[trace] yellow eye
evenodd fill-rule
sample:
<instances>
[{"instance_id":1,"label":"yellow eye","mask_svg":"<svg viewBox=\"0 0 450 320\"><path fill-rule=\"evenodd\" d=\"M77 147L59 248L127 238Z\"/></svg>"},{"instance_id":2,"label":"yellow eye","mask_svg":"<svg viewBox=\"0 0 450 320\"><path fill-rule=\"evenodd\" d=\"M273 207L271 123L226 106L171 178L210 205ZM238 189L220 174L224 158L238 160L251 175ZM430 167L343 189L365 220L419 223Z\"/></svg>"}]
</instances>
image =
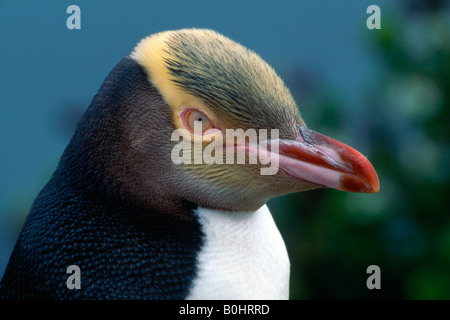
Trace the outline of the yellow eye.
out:
<instances>
[{"instance_id":1,"label":"yellow eye","mask_svg":"<svg viewBox=\"0 0 450 320\"><path fill-rule=\"evenodd\" d=\"M185 127L193 133L198 133L202 134L206 131L215 127L212 122L203 112L195 109L188 109L182 112L182 119Z\"/></svg>"}]
</instances>

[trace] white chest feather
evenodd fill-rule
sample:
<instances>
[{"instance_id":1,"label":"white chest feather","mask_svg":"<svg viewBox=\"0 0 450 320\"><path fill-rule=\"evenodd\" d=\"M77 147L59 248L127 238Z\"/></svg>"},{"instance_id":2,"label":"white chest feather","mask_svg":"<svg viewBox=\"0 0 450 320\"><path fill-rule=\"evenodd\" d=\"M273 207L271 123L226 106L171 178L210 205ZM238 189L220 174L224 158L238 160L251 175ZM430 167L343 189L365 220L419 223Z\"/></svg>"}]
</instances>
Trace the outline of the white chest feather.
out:
<instances>
[{"instance_id":1,"label":"white chest feather","mask_svg":"<svg viewBox=\"0 0 450 320\"><path fill-rule=\"evenodd\" d=\"M197 211L204 232L206 236L204 247L199 255L198 276L194 279L193 286L187 299L289 299L289 282L290 264L284 242L275 224L268 207L265 205L255 212L235 213L218 211L201 208Z\"/></svg>"}]
</instances>

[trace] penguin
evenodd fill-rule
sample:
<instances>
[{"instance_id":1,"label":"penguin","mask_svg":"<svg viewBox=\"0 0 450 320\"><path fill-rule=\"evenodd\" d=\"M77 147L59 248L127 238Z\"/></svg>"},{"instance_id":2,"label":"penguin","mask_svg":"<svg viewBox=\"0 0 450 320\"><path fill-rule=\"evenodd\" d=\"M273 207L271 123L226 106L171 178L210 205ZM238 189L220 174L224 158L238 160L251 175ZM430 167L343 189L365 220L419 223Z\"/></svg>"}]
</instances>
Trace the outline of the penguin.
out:
<instances>
[{"instance_id":1,"label":"penguin","mask_svg":"<svg viewBox=\"0 0 450 320\"><path fill-rule=\"evenodd\" d=\"M325 187L352 192L374 193L379 191L378 177L371 163L355 149L306 127L291 93L276 72L257 54L216 31L205 29L181 29L156 33L145 38L112 69L81 119L52 176L34 201L15 245L0 285L0 298L5 299L151 299L158 300L193 299L289 299L290 262L283 239L266 204L269 199L282 195ZM220 163L190 162L174 163L173 151L183 137L190 144L200 141L201 151L208 147L206 138L229 130L267 129L275 136L267 146L279 145L270 152L278 158L278 171L273 174L261 174L262 163ZM254 148L245 142L232 144L223 150L223 157L231 151L244 150L246 160ZM70 286L71 266L78 267L78 287ZM182 129L185 135L174 141L173 133Z\"/></svg>"}]
</instances>

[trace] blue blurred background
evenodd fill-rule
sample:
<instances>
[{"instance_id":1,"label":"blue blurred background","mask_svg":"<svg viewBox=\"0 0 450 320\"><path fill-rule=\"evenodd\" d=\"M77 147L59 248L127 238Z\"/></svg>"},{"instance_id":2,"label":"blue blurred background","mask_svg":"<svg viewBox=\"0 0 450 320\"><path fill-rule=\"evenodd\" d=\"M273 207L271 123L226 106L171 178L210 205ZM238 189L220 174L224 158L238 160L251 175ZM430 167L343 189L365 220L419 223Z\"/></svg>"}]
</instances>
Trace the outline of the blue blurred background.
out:
<instances>
[{"instance_id":1,"label":"blue blurred background","mask_svg":"<svg viewBox=\"0 0 450 320\"><path fill-rule=\"evenodd\" d=\"M448 1L436 0L370 1L366 0L326 1L80 1L0 1L0 131L0 277L2 276L16 239L33 200L49 178L72 134L76 124L108 73L119 60L131 51L141 38L158 31L190 27L201 27L214 29L257 52L279 73L291 90L309 127L353 146L369 158L378 172L382 189L377 195L351 194L333 190L320 190L285 196L268 203L285 240L292 264L291 299L378 299L450 299L450 105L450 15ZM370 30L366 27L367 7L376 3L381 9L381 30ZM68 30L66 9L71 3L81 7L81 30ZM374 264L381 268L381 290L370 290L366 288L367 267Z\"/></svg>"}]
</instances>

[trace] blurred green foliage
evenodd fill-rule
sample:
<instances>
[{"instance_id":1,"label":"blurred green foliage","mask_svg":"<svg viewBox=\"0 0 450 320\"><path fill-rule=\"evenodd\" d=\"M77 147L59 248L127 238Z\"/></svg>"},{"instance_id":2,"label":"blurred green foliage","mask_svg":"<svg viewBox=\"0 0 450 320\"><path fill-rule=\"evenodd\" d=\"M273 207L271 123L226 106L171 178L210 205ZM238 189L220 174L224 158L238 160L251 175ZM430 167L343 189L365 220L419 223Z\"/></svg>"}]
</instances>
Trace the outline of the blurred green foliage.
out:
<instances>
[{"instance_id":1,"label":"blurred green foliage","mask_svg":"<svg viewBox=\"0 0 450 320\"><path fill-rule=\"evenodd\" d=\"M353 194L330 190L319 190L291 195L270 201L271 208L286 242L291 261L291 299L450 299L450 82L450 15L447 1L407 1L402 16L382 15L382 29L370 32L372 48L381 61L379 69L372 75L364 112L358 113L358 117L351 117L338 98L323 93L316 101L321 116L308 123L311 128L326 132L344 132L349 125L362 129L349 140L358 141L379 175L381 187L379 194ZM368 265L378 265L381 269L381 290L369 290L366 286Z\"/></svg>"}]
</instances>

